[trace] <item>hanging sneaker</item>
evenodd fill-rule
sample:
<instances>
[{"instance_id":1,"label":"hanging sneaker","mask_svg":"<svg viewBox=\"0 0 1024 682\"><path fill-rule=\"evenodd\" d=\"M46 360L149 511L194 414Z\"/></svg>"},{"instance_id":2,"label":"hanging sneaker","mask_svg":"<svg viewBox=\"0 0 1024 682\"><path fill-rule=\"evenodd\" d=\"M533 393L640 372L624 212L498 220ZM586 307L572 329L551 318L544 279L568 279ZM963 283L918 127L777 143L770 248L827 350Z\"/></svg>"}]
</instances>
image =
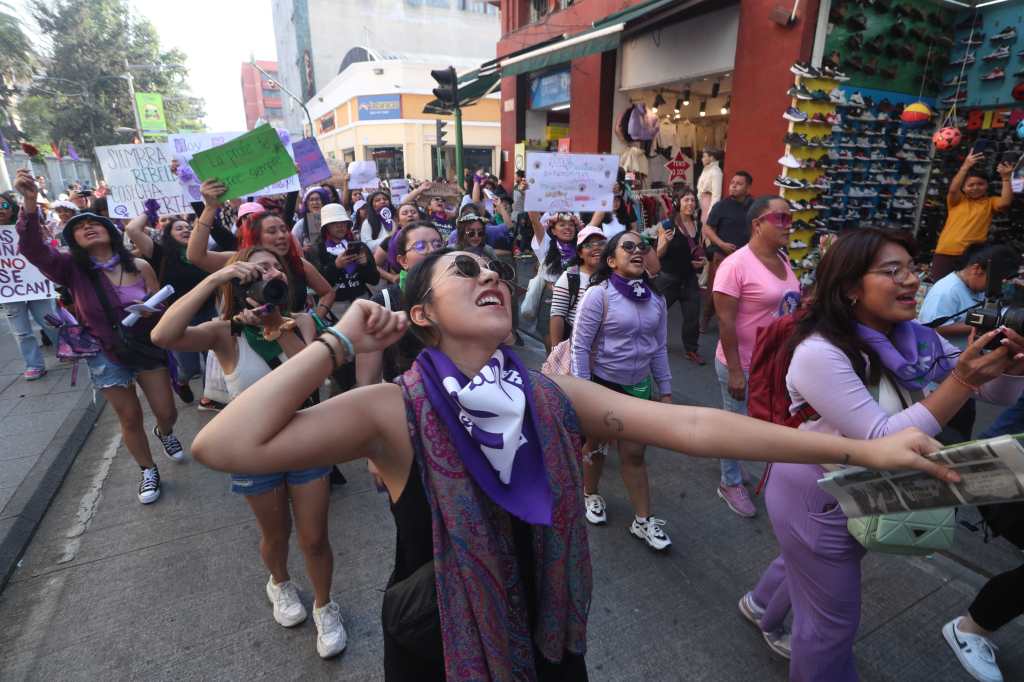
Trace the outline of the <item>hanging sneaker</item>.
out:
<instances>
[{"instance_id":1,"label":"hanging sneaker","mask_svg":"<svg viewBox=\"0 0 1024 682\"><path fill-rule=\"evenodd\" d=\"M813 99L811 92L802 84L800 84L790 88L787 93L790 97L794 97L800 100L808 101Z\"/></svg>"},{"instance_id":2,"label":"hanging sneaker","mask_svg":"<svg viewBox=\"0 0 1024 682\"><path fill-rule=\"evenodd\" d=\"M1003 682L1003 676L997 664L995 653L997 648L993 642L985 637L961 631L958 626L963 618L957 617L943 626L942 633L944 638L965 670L974 678L982 682Z\"/></svg>"},{"instance_id":3,"label":"hanging sneaker","mask_svg":"<svg viewBox=\"0 0 1024 682\"><path fill-rule=\"evenodd\" d=\"M804 134L793 132L795 133L787 133L784 139L784 144L796 146L808 146L808 140Z\"/></svg>"},{"instance_id":4,"label":"hanging sneaker","mask_svg":"<svg viewBox=\"0 0 1024 682\"><path fill-rule=\"evenodd\" d=\"M719 485L717 489L717 494L727 505L733 512L742 517L749 518L756 516L756 510L745 487L741 485L729 486Z\"/></svg>"},{"instance_id":5,"label":"hanging sneaker","mask_svg":"<svg viewBox=\"0 0 1024 682\"><path fill-rule=\"evenodd\" d=\"M785 167L793 169L799 168L803 167L802 162L794 157L792 154L788 153L781 157L778 161L779 164Z\"/></svg>"},{"instance_id":6,"label":"hanging sneaker","mask_svg":"<svg viewBox=\"0 0 1024 682\"><path fill-rule=\"evenodd\" d=\"M838 88L834 88L829 94L829 100L830 102L839 106L846 106L848 103L844 94L843 91Z\"/></svg>"},{"instance_id":7,"label":"hanging sneaker","mask_svg":"<svg viewBox=\"0 0 1024 682\"><path fill-rule=\"evenodd\" d=\"M959 59L950 62L951 67L952 66L972 65L976 60L976 59L973 53L967 52L964 56Z\"/></svg>"},{"instance_id":8,"label":"hanging sneaker","mask_svg":"<svg viewBox=\"0 0 1024 682\"><path fill-rule=\"evenodd\" d=\"M980 78L984 81L1003 80L1005 77L1005 70L999 67L996 67L991 71Z\"/></svg>"},{"instance_id":9,"label":"hanging sneaker","mask_svg":"<svg viewBox=\"0 0 1024 682\"><path fill-rule=\"evenodd\" d=\"M757 628L772 651L787 660L791 658L790 634L784 630L771 633L761 630L760 621L766 611L754 601L752 593L748 592L741 599L738 606L741 613L747 620Z\"/></svg>"},{"instance_id":10,"label":"hanging sneaker","mask_svg":"<svg viewBox=\"0 0 1024 682\"><path fill-rule=\"evenodd\" d=\"M1014 41L1017 35L1015 27L1011 26L1007 26L1001 31L990 38L991 42L1004 41Z\"/></svg>"},{"instance_id":11,"label":"hanging sneaker","mask_svg":"<svg viewBox=\"0 0 1024 682\"><path fill-rule=\"evenodd\" d=\"M982 61L994 61L998 60L1009 59L1011 53L1009 47L1005 45L998 48L989 54L982 57Z\"/></svg>"},{"instance_id":12,"label":"hanging sneaker","mask_svg":"<svg viewBox=\"0 0 1024 682\"><path fill-rule=\"evenodd\" d=\"M285 627L292 627L304 621L307 616L306 610L299 599L297 590L291 580L276 585L271 575L266 586L266 593L273 606L273 617L281 625Z\"/></svg>"},{"instance_id":13,"label":"hanging sneaker","mask_svg":"<svg viewBox=\"0 0 1024 682\"><path fill-rule=\"evenodd\" d=\"M660 528L667 523L663 520L650 516L645 520L635 517L630 528L630 533L645 542L652 549L660 551L665 549L671 545L671 541L665 532Z\"/></svg>"},{"instance_id":14,"label":"hanging sneaker","mask_svg":"<svg viewBox=\"0 0 1024 682\"><path fill-rule=\"evenodd\" d=\"M784 119L794 122L803 122L808 119L808 115L805 113L794 107L788 107L783 115Z\"/></svg>"},{"instance_id":15,"label":"hanging sneaker","mask_svg":"<svg viewBox=\"0 0 1024 682\"><path fill-rule=\"evenodd\" d=\"M791 73L806 78L818 78L822 75L820 71L806 62L796 61L790 68Z\"/></svg>"},{"instance_id":16,"label":"hanging sneaker","mask_svg":"<svg viewBox=\"0 0 1024 682\"><path fill-rule=\"evenodd\" d=\"M151 468L143 468L141 473L138 497L141 504L148 505L158 500L160 496L160 476L156 466Z\"/></svg>"},{"instance_id":17,"label":"hanging sneaker","mask_svg":"<svg viewBox=\"0 0 1024 682\"><path fill-rule=\"evenodd\" d=\"M774 181L774 185L781 188L795 190L804 189L808 186L805 182L785 176L779 176Z\"/></svg>"},{"instance_id":18,"label":"hanging sneaker","mask_svg":"<svg viewBox=\"0 0 1024 682\"><path fill-rule=\"evenodd\" d=\"M313 616L318 635L316 645L319 656L323 659L328 659L341 653L347 645L347 636L342 620L339 606L332 600L322 607L314 607Z\"/></svg>"},{"instance_id":19,"label":"hanging sneaker","mask_svg":"<svg viewBox=\"0 0 1024 682\"><path fill-rule=\"evenodd\" d=\"M165 435L160 434L158 426L154 425L153 430L153 434L160 440L166 455L175 461L180 462L184 460L184 452L181 443L173 433Z\"/></svg>"},{"instance_id":20,"label":"hanging sneaker","mask_svg":"<svg viewBox=\"0 0 1024 682\"><path fill-rule=\"evenodd\" d=\"M600 494L585 494L585 513L587 521L594 525L603 525L607 523L606 510L606 504L603 498Z\"/></svg>"},{"instance_id":21,"label":"hanging sneaker","mask_svg":"<svg viewBox=\"0 0 1024 682\"><path fill-rule=\"evenodd\" d=\"M848 99L848 103L853 106L861 107L865 107L865 101L863 97L859 91L854 93Z\"/></svg>"},{"instance_id":22,"label":"hanging sneaker","mask_svg":"<svg viewBox=\"0 0 1024 682\"><path fill-rule=\"evenodd\" d=\"M959 41L959 44L970 47L977 46L983 44L984 40L984 33L977 33L964 38Z\"/></svg>"}]
</instances>

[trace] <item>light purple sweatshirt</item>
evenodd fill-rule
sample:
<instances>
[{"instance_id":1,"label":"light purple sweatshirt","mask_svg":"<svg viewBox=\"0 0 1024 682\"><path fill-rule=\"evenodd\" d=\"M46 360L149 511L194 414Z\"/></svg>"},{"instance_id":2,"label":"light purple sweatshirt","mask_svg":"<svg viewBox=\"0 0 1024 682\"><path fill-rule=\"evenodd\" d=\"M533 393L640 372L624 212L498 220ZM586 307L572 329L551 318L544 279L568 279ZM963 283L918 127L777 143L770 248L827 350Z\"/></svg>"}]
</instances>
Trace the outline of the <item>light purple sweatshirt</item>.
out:
<instances>
[{"instance_id":1,"label":"light purple sweatshirt","mask_svg":"<svg viewBox=\"0 0 1024 682\"><path fill-rule=\"evenodd\" d=\"M918 402L892 416L885 412L856 373L845 353L816 333L797 345L787 375L787 386L794 409L808 402L822 418L802 424L802 429L835 434L858 439L872 439L884 437L909 427L916 427L932 437L943 429L926 406ZM1004 375L983 385L979 393L980 399L993 403L1009 405L1016 401L1024 388L1024 376ZM940 336L945 354L952 359L957 358L961 350Z\"/></svg>"},{"instance_id":2,"label":"light purple sweatshirt","mask_svg":"<svg viewBox=\"0 0 1024 682\"><path fill-rule=\"evenodd\" d=\"M571 371L573 375L588 380L595 374L605 380L622 385L634 385L653 375L658 395L671 395L672 390L667 348L667 311L664 298L654 293L647 302L638 302L628 299L606 281L598 285L589 287L579 304L571 341L572 353ZM596 350L593 367L591 363L592 349Z\"/></svg>"}]
</instances>

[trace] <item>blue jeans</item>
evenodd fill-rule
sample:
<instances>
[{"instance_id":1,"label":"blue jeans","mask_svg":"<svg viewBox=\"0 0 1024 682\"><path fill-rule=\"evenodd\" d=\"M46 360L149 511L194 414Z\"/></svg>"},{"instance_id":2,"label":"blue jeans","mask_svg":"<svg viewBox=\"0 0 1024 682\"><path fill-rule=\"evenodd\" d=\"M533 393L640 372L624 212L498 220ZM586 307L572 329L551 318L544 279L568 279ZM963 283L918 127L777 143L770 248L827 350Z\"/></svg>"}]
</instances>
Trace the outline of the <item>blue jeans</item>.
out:
<instances>
[{"instance_id":1,"label":"blue jeans","mask_svg":"<svg viewBox=\"0 0 1024 682\"><path fill-rule=\"evenodd\" d=\"M1014 405L1008 408L1000 414L990 427L981 434L978 438L989 438L1007 434L1015 434L1024 432L1024 395L1022 395Z\"/></svg>"},{"instance_id":2,"label":"blue jeans","mask_svg":"<svg viewBox=\"0 0 1024 682\"><path fill-rule=\"evenodd\" d=\"M252 496L262 494L287 483L290 486L300 485L321 479L330 473L331 467L315 467L306 469L259 475L231 474L231 491L244 496Z\"/></svg>"},{"instance_id":3,"label":"blue jeans","mask_svg":"<svg viewBox=\"0 0 1024 682\"><path fill-rule=\"evenodd\" d=\"M57 342L57 330L43 318L48 314L56 316L56 307L53 299L41 299L30 301L4 303L10 328L19 345L19 349L27 369L45 370L45 363L39 342L34 335L30 319L34 319L55 346Z\"/></svg>"},{"instance_id":4,"label":"blue jeans","mask_svg":"<svg viewBox=\"0 0 1024 682\"><path fill-rule=\"evenodd\" d=\"M746 416L748 414L746 400L736 400L728 391L728 367L716 358L715 363L716 374L719 381L722 395L723 409L728 411ZM742 471L739 461L728 459L720 459L721 475L721 485L726 486L736 486L742 484ZM745 372L745 377L749 378Z\"/></svg>"}]
</instances>

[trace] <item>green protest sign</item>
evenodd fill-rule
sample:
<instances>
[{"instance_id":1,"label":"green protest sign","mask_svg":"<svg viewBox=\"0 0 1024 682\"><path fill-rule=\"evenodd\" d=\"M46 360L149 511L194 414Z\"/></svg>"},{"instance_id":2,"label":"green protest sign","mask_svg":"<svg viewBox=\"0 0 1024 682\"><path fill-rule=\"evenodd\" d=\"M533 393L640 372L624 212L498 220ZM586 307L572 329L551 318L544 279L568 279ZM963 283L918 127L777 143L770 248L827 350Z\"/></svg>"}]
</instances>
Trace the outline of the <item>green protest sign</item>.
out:
<instances>
[{"instance_id":1,"label":"green protest sign","mask_svg":"<svg viewBox=\"0 0 1024 682\"><path fill-rule=\"evenodd\" d=\"M284 147L274 128L267 123L222 145L195 154L190 161L191 168L201 181L215 178L228 187L222 198L226 200L251 194L283 179L296 175L297 171L295 163Z\"/></svg>"},{"instance_id":2,"label":"green protest sign","mask_svg":"<svg viewBox=\"0 0 1024 682\"><path fill-rule=\"evenodd\" d=\"M163 104L162 97L159 93L139 92L136 95L136 102L142 129L145 133L154 132L162 132L167 130L166 122Z\"/></svg>"}]
</instances>

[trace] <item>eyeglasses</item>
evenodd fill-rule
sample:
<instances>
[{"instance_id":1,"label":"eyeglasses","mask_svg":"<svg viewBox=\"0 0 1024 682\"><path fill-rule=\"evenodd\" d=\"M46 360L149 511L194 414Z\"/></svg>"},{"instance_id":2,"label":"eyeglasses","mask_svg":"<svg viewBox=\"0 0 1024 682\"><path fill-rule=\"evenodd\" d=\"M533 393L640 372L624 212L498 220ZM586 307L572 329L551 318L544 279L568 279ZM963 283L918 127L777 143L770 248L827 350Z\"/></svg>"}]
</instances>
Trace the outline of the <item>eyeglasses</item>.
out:
<instances>
[{"instance_id":1,"label":"eyeglasses","mask_svg":"<svg viewBox=\"0 0 1024 682\"><path fill-rule=\"evenodd\" d=\"M906 284L911 277L918 278L918 274L911 266L895 264L884 268L880 268L866 271L869 273L888 275L896 285Z\"/></svg>"},{"instance_id":2,"label":"eyeglasses","mask_svg":"<svg viewBox=\"0 0 1024 682\"><path fill-rule=\"evenodd\" d=\"M10 203L6 201L2 201L1 203L0 201L0 210L7 210L11 208L11 204Z\"/></svg>"},{"instance_id":3,"label":"eyeglasses","mask_svg":"<svg viewBox=\"0 0 1024 682\"><path fill-rule=\"evenodd\" d=\"M649 244L643 241L623 241L618 244L625 252L631 254L636 251L641 254L645 254L650 251L651 247Z\"/></svg>"},{"instance_id":4,"label":"eyeglasses","mask_svg":"<svg viewBox=\"0 0 1024 682\"><path fill-rule=\"evenodd\" d=\"M407 245L407 251L412 250L420 254L426 254L440 249L444 246L440 239L433 239L431 240L418 240Z\"/></svg>"},{"instance_id":5,"label":"eyeglasses","mask_svg":"<svg viewBox=\"0 0 1024 682\"><path fill-rule=\"evenodd\" d=\"M793 222L793 219L791 214L787 212L772 212L761 215L756 219L760 220L764 220L779 228L787 228L791 226Z\"/></svg>"},{"instance_id":6,"label":"eyeglasses","mask_svg":"<svg viewBox=\"0 0 1024 682\"><path fill-rule=\"evenodd\" d=\"M579 249L596 250L603 250L607 243L607 240L595 240L591 241L587 241L580 245Z\"/></svg>"},{"instance_id":7,"label":"eyeglasses","mask_svg":"<svg viewBox=\"0 0 1024 682\"><path fill-rule=\"evenodd\" d=\"M467 237L479 237L485 234L485 230L467 230L465 233Z\"/></svg>"}]
</instances>

